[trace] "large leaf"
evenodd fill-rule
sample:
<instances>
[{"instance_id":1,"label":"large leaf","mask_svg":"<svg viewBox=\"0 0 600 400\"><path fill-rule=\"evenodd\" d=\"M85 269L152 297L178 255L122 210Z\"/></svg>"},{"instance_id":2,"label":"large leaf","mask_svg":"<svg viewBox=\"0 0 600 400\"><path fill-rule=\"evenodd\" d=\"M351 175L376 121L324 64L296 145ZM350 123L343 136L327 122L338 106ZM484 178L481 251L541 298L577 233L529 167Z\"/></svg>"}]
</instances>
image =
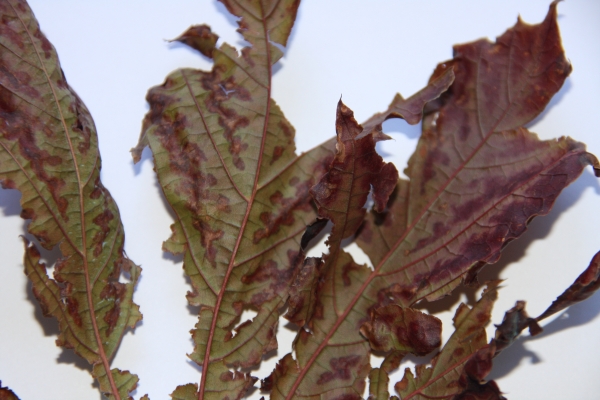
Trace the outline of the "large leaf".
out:
<instances>
[{"instance_id":1,"label":"large leaf","mask_svg":"<svg viewBox=\"0 0 600 400\"><path fill-rule=\"evenodd\" d=\"M579 176L586 165L593 165L598 175L600 164L596 158L585 151L585 146L569 138L542 141L522 126L540 114L572 69L562 52L556 19L556 3L552 3L544 23L531 26L520 21L493 43L483 40L454 47L454 60L440 64L431 79L433 83L449 69L454 70L455 82L439 101L429 106L423 125L423 133L406 171L409 180L400 180L385 213L371 215L359 235L358 242L374 263L373 270L347 263L352 268L337 268L330 276L348 275L350 284L340 291L332 288L343 280L326 280L318 296L327 301L322 316L317 306L313 319L327 321L322 327L315 324L312 332L301 331L295 342L296 360L289 354L282 359L273 375L273 398L361 397L364 386L364 379L369 369L366 344L357 332L371 311L391 303L406 307L424 299L434 300L448 293L460 284L470 269L497 261L505 244L521 235L532 217L547 214L561 190Z\"/></svg>"},{"instance_id":2,"label":"large leaf","mask_svg":"<svg viewBox=\"0 0 600 400\"><path fill-rule=\"evenodd\" d=\"M163 245L166 251L184 254L184 270L191 280L193 289L187 296L191 304L200 306L199 320L192 334L196 347L190 357L203 368L200 383L181 386L172 394L177 399L203 398L207 399L240 398L253 384L256 379L233 368L254 366L259 363L263 354L277 347L275 335L280 311L287 298L289 285L303 257L299 255L300 241L307 224L315 218L309 192L332 158L332 142L296 157L293 130L271 97L272 67L283 55L277 46L285 45L293 24L298 4L298 0L238 2L222 1L231 13L240 17L239 30L251 45L242 49L240 55L227 43L215 49L216 37L207 26L192 27L178 39L214 59L214 66L211 72L183 69L170 74L163 85L152 88L147 97L151 109L145 119L139 145L133 151L136 160L145 145L149 145L153 153L159 182L176 216L172 237ZM244 309L253 309L258 315L235 328Z\"/></svg>"},{"instance_id":3,"label":"large leaf","mask_svg":"<svg viewBox=\"0 0 600 400\"><path fill-rule=\"evenodd\" d=\"M21 190L22 217L31 220L28 229L46 250L59 245L62 256L56 263L53 280L48 276L45 264L39 262L40 252L34 243L27 246L25 258L25 272L33 283L33 291L45 315L58 318L60 330L57 344L73 350L93 365L93 374L99 381L101 391L111 398L125 398L136 386L137 376L109 367L126 328L134 327L141 318L138 308L132 301L133 290L141 269L128 260L123 252L124 234L116 204L100 180L100 160L95 126L87 108L67 83L60 67L55 49L41 31L27 4L23 1L11 0L0 3L1 24L0 31L0 177L3 187ZM119 282L122 272L127 272L132 280L128 283Z\"/></svg>"}]
</instances>

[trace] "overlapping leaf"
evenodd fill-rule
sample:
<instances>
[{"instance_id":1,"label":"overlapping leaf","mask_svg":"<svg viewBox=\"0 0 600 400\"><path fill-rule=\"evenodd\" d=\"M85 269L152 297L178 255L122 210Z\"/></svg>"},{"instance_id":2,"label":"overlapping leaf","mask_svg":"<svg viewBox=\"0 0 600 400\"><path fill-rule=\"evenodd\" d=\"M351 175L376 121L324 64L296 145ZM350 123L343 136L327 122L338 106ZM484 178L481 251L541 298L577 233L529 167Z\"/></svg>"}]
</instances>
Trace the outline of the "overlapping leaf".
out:
<instances>
[{"instance_id":1,"label":"overlapping leaf","mask_svg":"<svg viewBox=\"0 0 600 400\"><path fill-rule=\"evenodd\" d=\"M423 133L406 171L409 180L400 180L384 213L374 213L358 235L358 242L374 263L374 271L348 262L339 264L324 281L317 295L324 306L316 308L311 332L301 331L295 342L296 360L289 354L281 360L272 377L273 398L360 398L369 369L366 344L358 332L371 310L393 303L405 308L425 298L434 300L452 291L471 269L497 261L504 245L522 234L532 217L547 214L561 190L579 176L585 166L592 164L598 174L600 162L585 150L585 146L569 138L542 141L522 126L540 114L553 95L558 91L572 69L562 51L556 18L557 3L553 3L545 20L540 25L529 25L520 21L493 43L483 40L454 47L454 60L440 64L431 79L432 84L451 69L455 74L454 84L437 102L429 104L423 125ZM344 274L349 284L342 287ZM396 105L389 109L403 109Z\"/></svg>"},{"instance_id":2,"label":"overlapping leaf","mask_svg":"<svg viewBox=\"0 0 600 400\"><path fill-rule=\"evenodd\" d=\"M56 344L72 349L93 365L93 374L99 381L101 391L111 398L128 398L128 393L136 387L137 376L110 368L110 362L126 329L134 326L141 318L138 308L132 301L134 287L141 269L125 257L123 250L124 236L116 204L100 181L100 160L95 126L87 108L67 83L60 67L55 50L43 33L25 1L9 0L0 3L0 121L0 177L3 187L21 190L22 218L30 219L29 230L46 250L58 245L63 256L57 261L53 280L48 276L45 264L40 263L40 252L34 244L27 245L24 270L33 283L33 292L46 316L52 315L59 320L60 334ZM122 271L128 272L131 283L119 283Z\"/></svg>"},{"instance_id":3,"label":"overlapping leaf","mask_svg":"<svg viewBox=\"0 0 600 400\"><path fill-rule=\"evenodd\" d=\"M459 382L465 366L477 352L487 346L487 341L485 328L490 320L492 308L497 296L497 282L489 283L480 300L471 308L463 303L458 307L453 320L455 331L438 355L431 361L431 366L421 365L416 366L416 377L407 367L403 379L394 386L403 400L413 399L450 398L463 392L465 388L461 386Z\"/></svg>"},{"instance_id":4,"label":"overlapping leaf","mask_svg":"<svg viewBox=\"0 0 600 400\"><path fill-rule=\"evenodd\" d=\"M190 302L202 308L193 335L196 346L190 357L203 368L200 384L181 385L172 396L179 399L202 398L209 399L240 398L256 379L231 368L252 366L259 363L264 353L276 348L276 331L280 308L285 304L289 284L303 258L299 256L300 240L306 226L315 216L308 191L324 172L332 157L331 142L296 158L293 129L271 97L272 66L283 56L278 46L286 44L298 7L298 0L267 0L243 2L224 0L224 4L231 13L239 17L239 31L251 45L239 53L227 43L215 48L216 37L207 26L192 27L178 39L214 59L214 66L211 72L183 69L170 74L163 85L151 89L147 97L151 108L144 122L140 143L133 152L137 160L144 145L149 145L153 153L159 181L176 217L172 237L163 245L166 251L184 254L184 268L193 285L193 291L187 295ZM248 308L258 312L253 320L244 322L233 330L243 310Z\"/></svg>"}]
</instances>

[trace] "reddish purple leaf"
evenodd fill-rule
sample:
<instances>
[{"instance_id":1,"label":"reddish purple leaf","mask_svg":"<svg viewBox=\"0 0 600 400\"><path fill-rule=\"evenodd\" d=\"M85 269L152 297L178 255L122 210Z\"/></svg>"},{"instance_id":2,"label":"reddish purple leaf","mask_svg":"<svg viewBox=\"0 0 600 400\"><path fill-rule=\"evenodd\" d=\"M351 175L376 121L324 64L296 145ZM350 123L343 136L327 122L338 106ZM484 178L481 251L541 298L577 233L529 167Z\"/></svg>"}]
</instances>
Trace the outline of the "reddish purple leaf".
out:
<instances>
[{"instance_id":1,"label":"reddish purple leaf","mask_svg":"<svg viewBox=\"0 0 600 400\"><path fill-rule=\"evenodd\" d=\"M322 306L316 306L310 331L301 330L295 342L296 360L286 355L273 377L273 398L309 398L326 393L353 396L361 392L368 367L368 352L356 331L368 320L371 311L390 304L408 307L423 299L435 300L449 293L460 284L471 269L497 261L505 244L522 235L532 217L547 214L562 189L577 178L588 164L600 172L600 162L586 151L584 145L569 138L543 141L522 126L541 113L572 69L562 50L556 19L556 3L552 3L545 21L537 25L529 25L520 21L493 43L483 40L454 47L454 59L439 65L429 82L435 86L452 69L455 79L448 91L433 103L427 104L422 135L405 172L409 180L400 180L384 213L372 213L358 235L358 243L372 260L374 271L357 265L339 249L332 246L328 257L338 258L332 269L326 268L317 296ZM344 364L353 374L338 374L336 379L325 381L321 379L342 357L359 357L356 362ZM326 216L334 221L334 235L350 235L358 223L352 220L351 230L335 221L336 215L328 210ZM344 198L343 192L333 193L328 185L323 191L333 198ZM354 213L362 213L362 205L356 203ZM371 133L377 139L383 136L374 128ZM458 383L459 371L449 382ZM445 368L446 362L438 361L438 368ZM378 123L386 118L375 116ZM394 109L411 109L395 105ZM451 395L459 394L458 386ZM348 197L348 186L343 187Z\"/></svg>"}]
</instances>

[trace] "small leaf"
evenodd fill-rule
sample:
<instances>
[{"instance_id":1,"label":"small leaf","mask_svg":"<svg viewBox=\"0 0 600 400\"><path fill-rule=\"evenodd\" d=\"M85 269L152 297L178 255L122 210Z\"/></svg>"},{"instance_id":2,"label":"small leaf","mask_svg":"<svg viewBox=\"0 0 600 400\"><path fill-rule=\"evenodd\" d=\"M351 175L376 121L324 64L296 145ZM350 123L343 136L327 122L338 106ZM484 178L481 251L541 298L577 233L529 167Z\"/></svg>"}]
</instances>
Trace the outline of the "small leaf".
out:
<instances>
[{"instance_id":1,"label":"small leaf","mask_svg":"<svg viewBox=\"0 0 600 400\"><path fill-rule=\"evenodd\" d=\"M570 306L586 299L596 292L600 287L600 251L591 260L590 264L584 272L578 276L574 283L551 304L549 308L536 318L538 322Z\"/></svg>"},{"instance_id":2,"label":"small leaf","mask_svg":"<svg viewBox=\"0 0 600 400\"><path fill-rule=\"evenodd\" d=\"M505 315L501 324L496 326L496 331L494 340L493 340L497 354L512 344L518 335L526 328L528 328L532 336L539 334L542 330L535 319L529 317L525 310L525 301L517 301L516 305L505 313Z\"/></svg>"},{"instance_id":3,"label":"small leaf","mask_svg":"<svg viewBox=\"0 0 600 400\"><path fill-rule=\"evenodd\" d=\"M100 180L100 160L95 126L88 109L66 81L53 46L44 35L25 1L11 0L0 3L0 121L0 179L4 187L17 188L21 193L22 217L31 220L28 230L46 250L59 246L62 257L55 264L54 279L48 276L45 264L40 263L40 253L36 244L26 244L25 271L32 283L32 290L44 314L58 319L60 332L56 344L71 349L93 365L93 375L99 382L101 392L111 399L129 398L129 393L137 386L137 376L110 368L110 363L127 328L133 328L142 317L132 298L141 269L125 256L123 229L115 202ZM122 284L119 280L122 273L129 275L131 282Z\"/></svg>"}]
</instances>

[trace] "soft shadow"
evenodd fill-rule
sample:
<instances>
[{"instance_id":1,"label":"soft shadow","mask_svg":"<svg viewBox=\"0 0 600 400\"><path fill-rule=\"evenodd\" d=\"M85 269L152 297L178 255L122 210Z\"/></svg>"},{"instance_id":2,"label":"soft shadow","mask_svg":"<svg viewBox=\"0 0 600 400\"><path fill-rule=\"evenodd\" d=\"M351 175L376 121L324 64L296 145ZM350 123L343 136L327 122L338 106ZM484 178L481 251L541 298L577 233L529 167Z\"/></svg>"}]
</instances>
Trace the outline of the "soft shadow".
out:
<instances>
[{"instance_id":1,"label":"soft shadow","mask_svg":"<svg viewBox=\"0 0 600 400\"><path fill-rule=\"evenodd\" d=\"M31 283L28 281L26 285L26 291L28 300L34 305L34 316L42 328L45 336L58 336L60 332L57 318L44 316L37 300L33 294ZM71 364L80 369L81 370L85 370L91 373L92 369L91 365L85 361L82 357L79 357L72 349L61 348L62 350L57 359L57 363Z\"/></svg>"},{"instance_id":2,"label":"soft shadow","mask_svg":"<svg viewBox=\"0 0 600 400\"><path fill-rule=\"evenodd\" d=\"M508 374L521 364L524 360L529 359L530 363L534 364L542 361L536 354L526 348L526 342L535 341L564 330L587 324L597 318L600 313L600 292L596 292L593 296L586 300L570 307L561 313L560 316L545 326L543 332L535 337L529 336L521 336L508 348L503 351L494 361L494 366L490 374L486 379L498 379Z\"/></svg>"},{"instance_id":3,"label":"soft shadow","mask_svg":"<svg viewBox=\"0 0 600 400\"><path fill-rule=\"evenodd\" d=\"M13 189L5 189L0 187L0 207L4 216L10 216L19 215L21 211L21 207L20 203L21 195L20 191Z\"/></svg>"},{"instance_id":4,"label":"soft shadow","mask_svg":"<svg viewBox=\"0 0 600 400\"><path fill-rule=\"evenodd\" d=\"M569 209L577 203L586 189L591 188L598 194L600 194L600 184L597 178L587 168L580 177L576 181L566 188L562 192L557 199L551 211L548 215L535 218L528 226L527 232L521 237L511 243L503 250L501 259L495 264L485 266L480 275L480 281L493 279L497 279L501 271L509 264L518 261L524 256L529 245L537 240L541 240L547 237L555 223L561 214Z\"/></svg>"}]
</instances>

